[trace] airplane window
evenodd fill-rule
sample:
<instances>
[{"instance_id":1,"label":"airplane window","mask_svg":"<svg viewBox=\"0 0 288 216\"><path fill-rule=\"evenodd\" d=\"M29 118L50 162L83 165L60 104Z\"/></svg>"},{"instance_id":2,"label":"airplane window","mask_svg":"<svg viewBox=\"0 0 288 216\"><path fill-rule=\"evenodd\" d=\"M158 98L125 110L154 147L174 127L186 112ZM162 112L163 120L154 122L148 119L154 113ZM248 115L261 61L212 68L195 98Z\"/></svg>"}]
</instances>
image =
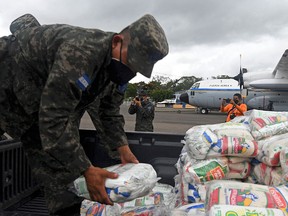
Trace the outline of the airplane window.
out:
<instances>
[{"instance_id":1,"label":"airplane window","mask_svg":"<svg viewBox=\"0 0 288 216\"><path fill-rule=\"evenodd\" d=\"M201 83L196 83L194 84L193 84L191 88L194 89L198 89L200 84Z\"/></svg>"}]
</instances>

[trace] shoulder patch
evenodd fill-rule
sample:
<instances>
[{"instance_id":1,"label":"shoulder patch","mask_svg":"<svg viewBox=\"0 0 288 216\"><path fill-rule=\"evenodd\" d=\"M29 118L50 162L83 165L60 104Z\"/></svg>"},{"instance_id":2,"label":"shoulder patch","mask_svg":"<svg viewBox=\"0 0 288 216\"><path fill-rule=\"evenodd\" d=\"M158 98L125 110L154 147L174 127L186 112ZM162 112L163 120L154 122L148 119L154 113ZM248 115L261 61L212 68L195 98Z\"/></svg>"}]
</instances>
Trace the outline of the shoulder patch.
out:
<instances>
[{"instance_id":1,"label":"shoulder patch","mask_svg":"<svg viewBox=\"0 0 288 216\"><path fill-rule=\"evenodd\" d=\"M86 74L82 75L84 76L79 77L76 81L76 83L81 90L84 91L88 86L91 82L91 81L88 75Z\"/></svg>"}]
</instances>

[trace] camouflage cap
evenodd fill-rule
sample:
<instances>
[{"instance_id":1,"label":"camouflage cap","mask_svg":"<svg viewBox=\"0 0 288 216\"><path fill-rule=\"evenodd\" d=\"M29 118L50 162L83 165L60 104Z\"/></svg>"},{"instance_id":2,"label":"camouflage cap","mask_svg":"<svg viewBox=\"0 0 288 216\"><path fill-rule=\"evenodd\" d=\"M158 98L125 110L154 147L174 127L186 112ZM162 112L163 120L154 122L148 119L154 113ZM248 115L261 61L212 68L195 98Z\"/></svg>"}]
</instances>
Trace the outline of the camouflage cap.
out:
<instances>
[{"instance_id":1,"label":"camouflage cap","mask_svg":"<svg viewBox=\"0 0 288 216\"><path fill-rule=\"evenodd\" d=\"M10 26L10 30L12 34L16 33L16 31L31 27L40 26L40 24L34 16L30 14L25 14L18 18L13 21Z\"/></svg>"},{"instance_id":2,"label":"camouflage cap","mask_svg":"<svg viewBox=\"0 0 288 216\"><path fill-rule=\"evenodd\" d=\"M152 15L147 14L128 26L128 30L130 35L130 41L128 46L127 57L127 65L135 72L139 72L146 77L150 78L155 63L167 55L169 49L167 40L164 32L162 28Z\"/></svg>"}]
</instances>

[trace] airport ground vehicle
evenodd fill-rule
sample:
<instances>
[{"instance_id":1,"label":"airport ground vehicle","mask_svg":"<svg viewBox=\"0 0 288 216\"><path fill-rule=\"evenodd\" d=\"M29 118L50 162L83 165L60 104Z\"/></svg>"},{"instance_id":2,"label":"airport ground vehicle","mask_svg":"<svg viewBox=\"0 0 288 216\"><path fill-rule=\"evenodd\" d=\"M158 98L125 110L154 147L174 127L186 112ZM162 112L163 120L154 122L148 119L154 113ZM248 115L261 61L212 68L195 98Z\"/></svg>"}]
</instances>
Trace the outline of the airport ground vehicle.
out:
<instances>
[{"instance_id":1,"label":"airport ground vehicle","mask_svg":"<svg viewBox=\"0 0 288 216\"><path fill-rule=\"evenodd\" d=\"M35 215L48 215L43 196L40 191L37 183L33 178L23 151L21 142L13 140L0 141L0 215L12 215L16 216ZM152 164L158 175L158 176L162 178L159 182L166 183L174 186L174 181L173 177L177 174L176 168L174 166L179 157L182 147L181 140L184 139L184 134L171 134L161 133L139 132L126 132L131 149L138 158L140 162ZM108 158L108 156L101 151L97 145L98 139L96 130L80 130L81 143L84 147L88 156L93 163L101 167L108 166L119 162Z\"/></svg>"}]
</instances>

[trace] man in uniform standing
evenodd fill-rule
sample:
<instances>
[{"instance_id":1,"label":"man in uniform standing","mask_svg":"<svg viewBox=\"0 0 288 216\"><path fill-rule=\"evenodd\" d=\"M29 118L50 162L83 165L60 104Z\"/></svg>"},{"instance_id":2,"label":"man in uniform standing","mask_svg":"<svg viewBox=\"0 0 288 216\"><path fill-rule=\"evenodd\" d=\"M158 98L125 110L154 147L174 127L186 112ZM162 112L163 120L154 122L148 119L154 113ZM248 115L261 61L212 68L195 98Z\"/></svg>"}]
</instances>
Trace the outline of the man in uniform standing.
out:
<instances>
[{"instance_id":1,"label":"man in uniform standing","mask_svg":"<svg viewBox=\"0 0 288 216\"><path fill-rule=\"evenodd\" d=\"M79 209L82 199L69 191L68 185L81 175L85 177L91 199L106 204L112 204L105 190L105 178L118 178L117 174L105 170L92 165L80 144L78 125L79 121L74 118L75 114L87 108L112 80L120 88L124 88L128 81L139 72L145 76L150 78L154 64L168 54L168 44L164 31L152 15L145 15L127 27L118 34L113 32L106 32L96 29L88 29L61 24L49 25L40 25L32 15L26 14L12 22L10 28L12 35L0 38L0 63L1 67L0 100L0 128L5 131L15 139L20 138L31 165L32 170L43 187L50 215L79 215ZM124 137L121 141L115 142L113 148L117 149L122 163L132 162L137 163L138 161L130 149ZM114 124L106 120L105 129ZM124 131L123 127L119 131L120 135ZM113 122L113 115L108 118ZM106 109L114 109L107 105ZM105 104L109 104L110 97Z\"/></svg>"},{"instance_id":2,"label":"man in uniform standing","mask_svg":"<svg viewBox=\"0 0 288 216\"><path fill-rule=\"evenodd\" d=\"M135 131L148 131L153 132L153 128L154 110L155 110L154 105L148 98L147 92L143 91L141 91L139 95L139 97L134 98L128 110L129 114L133 115L134 114L136 113Z\"/></svg>"}]
</instances>

